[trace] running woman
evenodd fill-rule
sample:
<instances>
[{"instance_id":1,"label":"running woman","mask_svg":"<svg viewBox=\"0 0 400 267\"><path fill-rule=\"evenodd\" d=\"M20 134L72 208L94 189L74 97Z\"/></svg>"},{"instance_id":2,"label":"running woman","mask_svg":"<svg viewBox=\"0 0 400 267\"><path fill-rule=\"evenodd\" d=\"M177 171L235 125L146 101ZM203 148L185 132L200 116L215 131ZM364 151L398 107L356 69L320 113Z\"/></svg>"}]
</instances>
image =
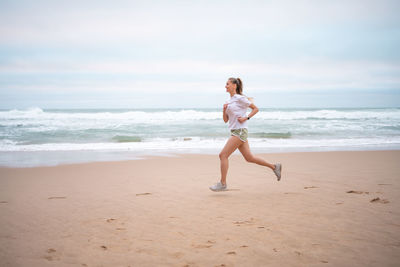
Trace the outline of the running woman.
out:
<instances>
[{"instance_id":1,"label":"running woman","mask_svg":"<svg viewBox=\"0 0 400 267\"><path fill-rule=\"evenodd\" d=\"M271 164L259 157L254 156L250 150L249 144L247 138L248 136L247 121L255 115L259 110L247 97L242 94L243 88L242 82L240 78L229 78L225 85L226 90L230 95L230 99L223 105L223 119L225 123L229 122L229 128L231 132L231 136L222 150L219 155L220 160L221 178L219 182L209 188L213 191L222 191L227 190L227 185L226 180L229 164L229 157L237 148L239 150L247 162L255 163L270 168L275 174L278 180L280 182L282 166L280 163L275 164ZM252 110L247 116L246 113L248 108Z\"/></svg>"}]
</instances>

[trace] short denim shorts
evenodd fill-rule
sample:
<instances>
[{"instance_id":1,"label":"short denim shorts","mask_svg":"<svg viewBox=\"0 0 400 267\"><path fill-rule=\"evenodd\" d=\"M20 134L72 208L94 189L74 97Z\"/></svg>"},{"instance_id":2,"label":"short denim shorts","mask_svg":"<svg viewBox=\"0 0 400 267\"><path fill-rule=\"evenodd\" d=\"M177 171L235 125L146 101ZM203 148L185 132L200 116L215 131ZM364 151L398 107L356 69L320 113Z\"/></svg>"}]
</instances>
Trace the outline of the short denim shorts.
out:
<instances>
[{"instance_id":1,"label":"short denim shorts","mask_svg":"<svg viewBox=\"0 0 400 267\"><path fill-rule=\"evenodd\" d=\"M240 140L244 142L247 142L248 134L248 129L246 128L242 128L238 129L232 129L231 132L231 136L235 136L239 137Z\"/></svg>"}]
</instances>

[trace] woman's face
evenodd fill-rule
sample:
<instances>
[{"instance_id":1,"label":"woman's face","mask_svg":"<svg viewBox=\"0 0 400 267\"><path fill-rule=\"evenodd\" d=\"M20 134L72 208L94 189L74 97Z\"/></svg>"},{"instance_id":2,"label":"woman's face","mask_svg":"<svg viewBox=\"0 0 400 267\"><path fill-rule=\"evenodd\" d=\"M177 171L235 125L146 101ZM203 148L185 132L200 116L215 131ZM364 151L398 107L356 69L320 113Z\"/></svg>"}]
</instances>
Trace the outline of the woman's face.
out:
<instances>
[{"instance_id":1,"label":"woman's face","mask_svg":"<svg viewBox=\"0 0 400 267\"><path fill-rule=\"evenodd\" d=\"M228 92L232 94L233 93L236 91L236 84L232 83L231 80L228 80L226 83L225 89L226 87L226 92Z\"/></svg>"}]
</instances>

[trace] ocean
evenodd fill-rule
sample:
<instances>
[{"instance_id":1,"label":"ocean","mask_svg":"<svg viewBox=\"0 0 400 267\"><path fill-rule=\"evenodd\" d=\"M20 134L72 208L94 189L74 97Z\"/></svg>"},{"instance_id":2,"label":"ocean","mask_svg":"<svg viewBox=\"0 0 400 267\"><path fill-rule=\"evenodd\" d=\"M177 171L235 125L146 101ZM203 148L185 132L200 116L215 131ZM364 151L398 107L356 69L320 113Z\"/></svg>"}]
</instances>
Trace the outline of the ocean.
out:
<instances>
[{"instance_id":1,"label":"ocean","mask_svg":"<svg viewBox=\"0 0 400 267\"><path fill-rule=\"evenodd\" d=\"M222 109L50 109L32 108L24 110L0 110L0 166L26 167L91 161L137 159L150 155L173 155L183 153L198 153L217 154L223 147L229 135L227 125L222 121ZM400 149L400 108L337 108L315 109L293 108L261 109L249 122L249 143L253 152L258 153L307 151L318 151Z\"/></svg>"}]
</instances>

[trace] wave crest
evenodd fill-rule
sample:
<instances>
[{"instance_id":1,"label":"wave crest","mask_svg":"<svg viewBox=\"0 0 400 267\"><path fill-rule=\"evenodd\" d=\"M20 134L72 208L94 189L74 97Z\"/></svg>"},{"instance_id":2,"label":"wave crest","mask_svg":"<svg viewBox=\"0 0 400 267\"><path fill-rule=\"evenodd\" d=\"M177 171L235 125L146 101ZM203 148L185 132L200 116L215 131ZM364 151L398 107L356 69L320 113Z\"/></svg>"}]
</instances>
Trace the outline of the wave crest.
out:
<instances>
[{"instance_id":1,"label":"wave crest","mask_svg":"<svg viewBox=\"0 0 400 267\"><path fill-rule=\"evenodd\" d=\"M142 140L142 138L138 136L127 136L121 135L117 135L113 137L112 140L119 143L132 142L141 142Z\"/></svg>"},{"instance_id":2,"label":"wave crest","mask_svg":"<svg viewBox=\"0 0 400 267\"><path fill-rule=\"evenodd\" d=\"M268 133L264 132L261 132L257 133L250 133L250 137L265 138L271 138L286 139L291 138L292 134L290 132L282 133L278 133L270 132Z\"/></svg>"}]
</instances>

